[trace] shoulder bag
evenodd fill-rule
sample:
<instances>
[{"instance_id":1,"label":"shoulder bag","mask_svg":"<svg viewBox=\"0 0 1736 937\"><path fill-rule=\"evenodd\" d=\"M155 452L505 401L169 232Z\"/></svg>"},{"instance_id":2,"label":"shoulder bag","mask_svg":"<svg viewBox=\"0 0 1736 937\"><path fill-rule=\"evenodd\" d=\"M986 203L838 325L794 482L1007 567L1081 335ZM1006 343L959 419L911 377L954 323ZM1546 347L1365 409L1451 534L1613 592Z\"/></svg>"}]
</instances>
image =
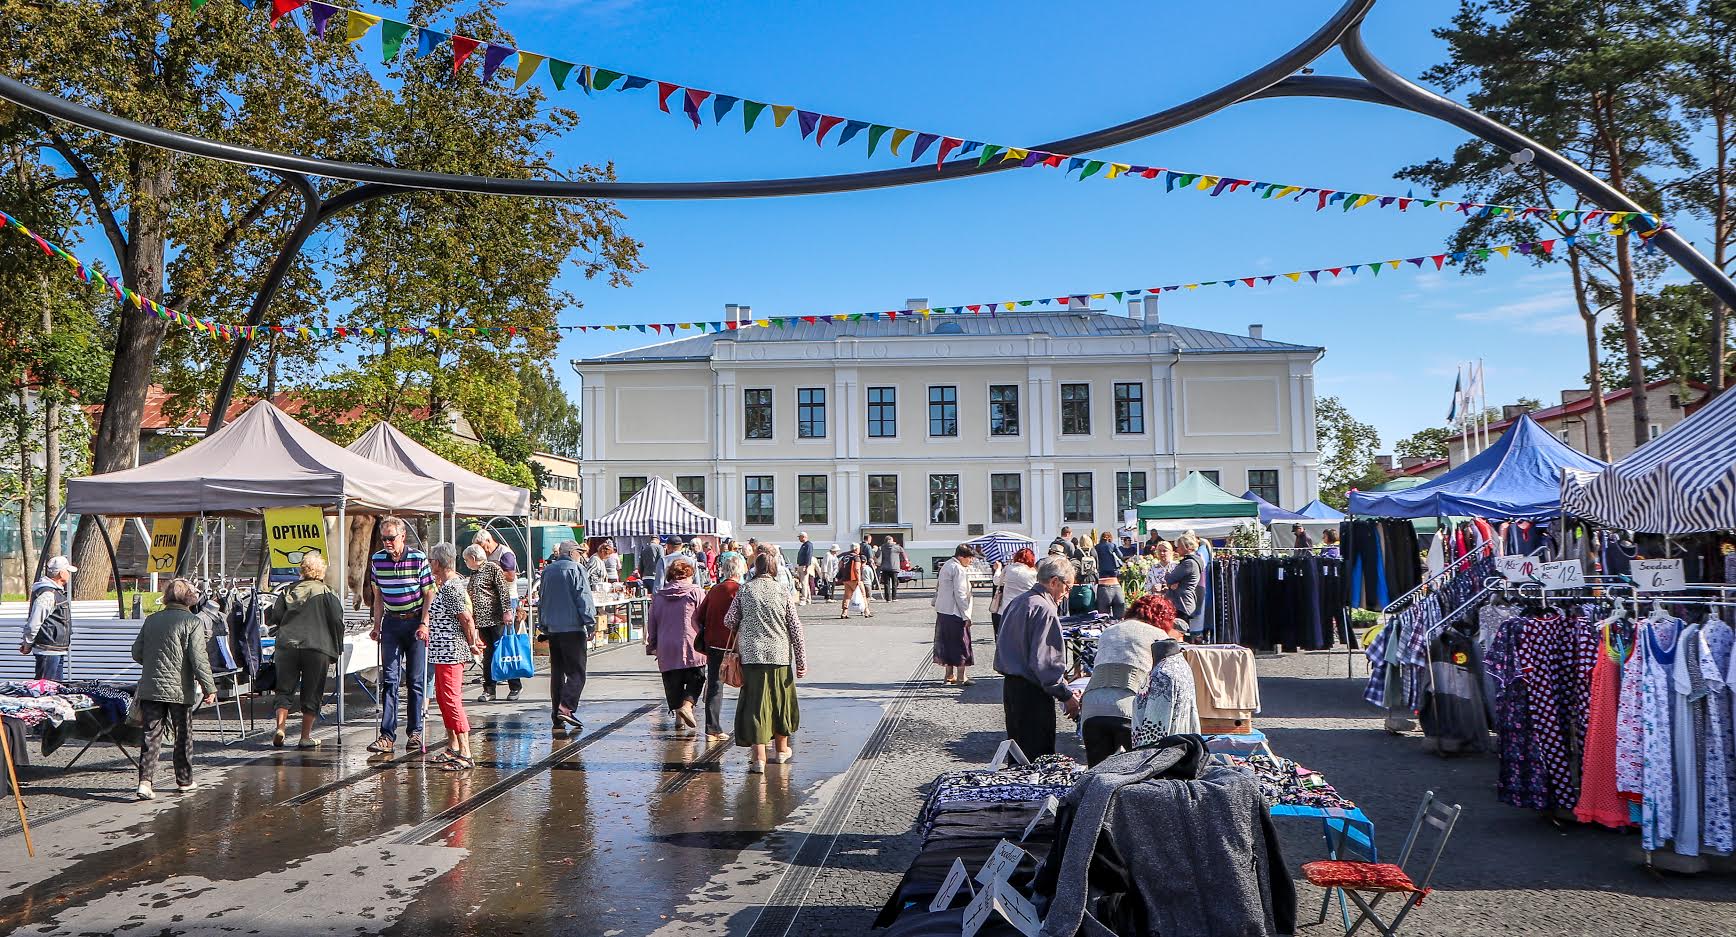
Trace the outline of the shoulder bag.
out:
<instances>
[{"instance_id":1,"label":"shoulder bag","mask_svg":"<svg viewBox=\"0 0 1736 937\"><path fill-rule=\"evenodd\" d=\"M731 632L730 640L719 667L718 679L725 685L737 689L742 687L744 682L741 662L739 653L735 646L738 630Z\"/></svg>"}]
</instances>

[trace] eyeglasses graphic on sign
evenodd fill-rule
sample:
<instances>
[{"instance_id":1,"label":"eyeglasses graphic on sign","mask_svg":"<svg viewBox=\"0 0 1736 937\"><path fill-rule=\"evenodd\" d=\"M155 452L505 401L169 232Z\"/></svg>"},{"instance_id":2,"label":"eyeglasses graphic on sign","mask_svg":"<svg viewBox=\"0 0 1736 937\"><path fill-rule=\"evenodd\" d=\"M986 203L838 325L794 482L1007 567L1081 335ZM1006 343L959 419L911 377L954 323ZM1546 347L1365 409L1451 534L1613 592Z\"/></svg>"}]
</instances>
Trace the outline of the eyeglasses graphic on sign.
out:
<instances>
[{"instance_id":1,"label":"eyeglasses graphic on sign","mask_svg":"<svg viewBox=\"0 0 1736 937\"><path fill-rule=\"evenodd\" d=\"M298 565L309 555L319 555L321 551L310 548L305 548L288 551L273 548L273 552L284 558L284 563L279 565Z\"/></svg>"}]
</instances>

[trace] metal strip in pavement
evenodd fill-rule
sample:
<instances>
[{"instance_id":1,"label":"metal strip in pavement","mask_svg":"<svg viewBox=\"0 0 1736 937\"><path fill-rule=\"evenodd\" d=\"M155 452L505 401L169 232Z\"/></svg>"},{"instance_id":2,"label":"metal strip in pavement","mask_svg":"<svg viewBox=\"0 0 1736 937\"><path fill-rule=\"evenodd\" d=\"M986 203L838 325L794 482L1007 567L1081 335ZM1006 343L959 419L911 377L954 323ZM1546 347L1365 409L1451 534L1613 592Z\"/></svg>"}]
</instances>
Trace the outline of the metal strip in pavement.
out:
<instances>
[{"instance_id":1,"label":"metal strip in pavement","mask_svg":"<svg viewBox=\"0 0 1736 937\"><path fill-rule=\"evenodd\" d=\"M844 774L838 792L807 833L801 845L787 866L783 876L747 933L747 937L786 937L793 931L796 920L814 882L824 868L879 756L883 753L933 662L926 655L913 672L864 745L856 760Z\"/></svg>"},{"instance_id":2,"label":"metal strip in pavement","mask_svg":"<svg viewBox=\"0 0 1736 937\"><path fill-rule=\"evenodd\" d=\"M702 773L716 770L723 757L733 746L733 739L727 739L711 744L703 754L686 765L679 771L661 783L653 792L657 795L667 795L681 790Z\"/></svg>"},{"instance_id":3,"label":"metal strip in pavement","mask_svg":"<svg viewBox=\"0 0 1736 937\"><path fill-rule=\"evenodd\" d=\"M659 708L661 704L647 704L619 718L613 722L557 749L538 761L503 778L469 798L463 800L396 838L393 842L400 845L420 844L437 835L461 819L499 798L540 772L580 752L595 742Z\"/></svg>"},{"instance_id":4,"label":"metal strip in pavement","mask_svg":"<svg viewBox=\"0 0 1736 937\"><path fill-rule=\"evenodd\" d=\"M407 752L401 756L379 762L367 762L362 770L308 790L291 798L275 803L273 807L293 807L302 805L329 794L377 776L386 770L447 747L450 740L443 740L425 746L424 752ZM477 726L476 733L481 734L493 728L495 723L488 723ZM317 750L299 750L304 752Z\"/></svg>"}]
</instances>

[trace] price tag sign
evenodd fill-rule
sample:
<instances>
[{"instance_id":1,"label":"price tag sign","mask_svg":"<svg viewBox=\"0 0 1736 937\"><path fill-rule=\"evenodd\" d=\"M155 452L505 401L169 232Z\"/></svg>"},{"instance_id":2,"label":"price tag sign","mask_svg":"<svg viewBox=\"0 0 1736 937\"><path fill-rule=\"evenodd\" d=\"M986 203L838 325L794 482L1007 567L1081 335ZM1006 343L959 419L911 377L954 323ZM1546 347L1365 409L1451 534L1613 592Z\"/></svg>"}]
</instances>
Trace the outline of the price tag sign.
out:
<instances>
[{"instance_id":1,"label":"price tag sign","mask_svg":"<svg viewBox=\"0 0 1736 937\"><path fill-rule=\"evenodd\" d=\"M975 888L970 886L968 871L960 858L955 858L954 862L941 886L939 891L928 907L931 914L948 908L959 890L964 887L970 887L973 897L975 897Z\"/></svg>"},{"instance_id":2,"label":"price tag sign","mask_svg":"<svg viewBox=\"0 0 1736 937\"><path fill-rule=\"evenodd\" d=\"M1631 564L1631 575L1639 592L1672 592L1685 590L1686 583L1682 559L1670 559L1640 560L1636 558Z\"/></svg>"},{"instance_id":3,"label":"price tag sign","mask_svg":"<svg viewBox=\"0 0 1736 937\"><path fill-rule=\"evenodd\" d=\"M1026 765L1030 763L1028 758L1013 739L1006 739L1000 744L988 766L990 770L998 770L1010 764Z\"/></svg>"},{"instance_id":4,"label":"price tag sign","mask_svg":"<svg viewBox=\"0 0 1736 937\"><path fill-rule=\"evenodd\" d=\"M1545 590L1563 590L1584 587L1583 565L1577 560L1566 560L1541 564L1537 576L1538 580L1543 583Z\"/></svg>"},{"instance_id":5,"label":"price tag sign","mask_svg":"<svg viewBox=\"0 0 1736 937\"><path fill-rule=\"evenodd\" d=\"M994 889L994 908L1025 937L1035 937L1041 928L1041 923L1032 904L1006 881L996 882Z\"/></svg>"},{"instance_id":6,"label":"price tag sign","mask_svg":"<svg viewBox=\"0 0 1736 937\"><path fill-rule=\"evenodd\" d=\"M1522 555L1511 555L1497 558L1497 568L1501 575L1511 582L1531 582L1536 580L1536 575L1540 564L1534 557Z\"/></svg>"},{"instance_id":7,"label":"price tag sign","mask_svg":"<svg viewBox=\"0 0 1736 937\"><path fill-rule=\"evenodd\" d=\"M1047 796L1042 806L1024 830L1020 838L1020 842L1025 841L1035 830L1045 815L1053 816L1058 815L1059 801L1054 795Z\"/></svg>"},{"instance_id":8,"label":"price tag sign","mask_svg":"<svg viewBox=\"0 0 1736 937\"><path fill-rule=\"evenodd\" d=\"M974 898L965 909L962 918L961 937L974 937L995 909L995 889L989 888L977 892Z\"/></svg>"},{"instance_id":9,"label":"price tag sign","mask_svg":"<svg viewBox=\"0 0 1736 937\"><path fill-rule=\"evenodd\" d=\"M975 877L977 882L987 888L992 887L995 882L1007 880L1018 866L1021 859L1028 854L1016 844L1003 838L992 855Z\"/></svg>"}]
</instances>

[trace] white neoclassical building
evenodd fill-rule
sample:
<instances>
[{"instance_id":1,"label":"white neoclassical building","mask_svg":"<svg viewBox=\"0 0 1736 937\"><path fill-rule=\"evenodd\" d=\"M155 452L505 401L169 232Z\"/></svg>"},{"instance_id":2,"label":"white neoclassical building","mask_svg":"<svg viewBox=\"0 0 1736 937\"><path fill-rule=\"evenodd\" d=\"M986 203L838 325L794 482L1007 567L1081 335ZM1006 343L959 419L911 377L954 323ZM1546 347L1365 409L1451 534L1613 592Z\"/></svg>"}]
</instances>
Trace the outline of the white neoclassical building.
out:
<instances>
[{"instance_id":1,"label":"white neoclassical building","mask_svg":"<svg viewBox=\"0 0 1736 937\"><path fill-rule=\"evenodd\" d=\"M704 509L733 522L741 536L788 544L803 530L818 542L847 544L867 533L896 535L919 555L944 550L985 530L1012 529L1046 542L1064 524L1079 532L1114 528L1134 503L1164 491L1191 470L1202 471L1236 494L1250 487L1274 503L1295 507L1317 496L1313 371L1325 349L1266 340L1257 325L1242 335L1161 323L1154 303L1135 302L1124 316L1082 307L1035 313L810 323L703 334L575 362L583 387L582 502L591 516L613 508L655 475L664 475ZM729 314L748 320L747 307L731 307Z\"/></svg>"}]
</instances>

